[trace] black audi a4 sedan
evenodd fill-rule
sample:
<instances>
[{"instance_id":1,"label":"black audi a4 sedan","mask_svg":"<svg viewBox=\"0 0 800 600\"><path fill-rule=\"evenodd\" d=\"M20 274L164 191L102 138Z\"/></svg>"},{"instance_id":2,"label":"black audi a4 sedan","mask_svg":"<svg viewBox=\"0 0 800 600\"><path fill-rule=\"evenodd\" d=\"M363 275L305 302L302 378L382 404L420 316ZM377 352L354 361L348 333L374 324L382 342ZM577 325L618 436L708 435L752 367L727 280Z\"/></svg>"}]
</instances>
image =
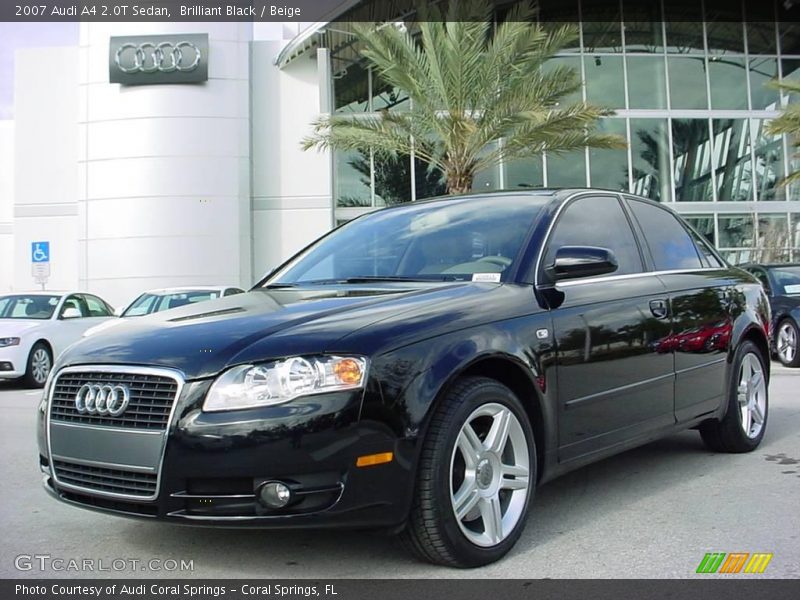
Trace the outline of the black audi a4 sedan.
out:
<instances>
[{"instance_id":1,"label":"black audi a4 sedan","mask_svg":"<svg viewBox=\"0 0 800 600\"><path fill-rule=\"evenodd\" d=\"M710 449L744 453L757 447L764 436L768 412L769 301L753 276L730 266L673 212L650 200L597 190L539 190L458 196L407 204L367 214L334 230L283 264L247 293L139 318L81 340L60 357L46 386L39 412L39 452L46 490L65 503L121 515L200 525L268 527L377 527L396 531L421 558L445 565L472 567L495 561L509 551L521 534L536 487L566 471L686 428L696 428Z\"/></svg>"},{"instance_id":2,"label":"black audi a4 sedan","mask_svg":"<svg viewBox=\"0 0 800 600\"><path fill-rule=\"evenodd\" d=\"M772 317L770 330L772 334L771 338L774 355L786 367L800 367L800 264L749 264L741 267L755 276L763 286L770 302Z\"/></svg>"}]
</instances>

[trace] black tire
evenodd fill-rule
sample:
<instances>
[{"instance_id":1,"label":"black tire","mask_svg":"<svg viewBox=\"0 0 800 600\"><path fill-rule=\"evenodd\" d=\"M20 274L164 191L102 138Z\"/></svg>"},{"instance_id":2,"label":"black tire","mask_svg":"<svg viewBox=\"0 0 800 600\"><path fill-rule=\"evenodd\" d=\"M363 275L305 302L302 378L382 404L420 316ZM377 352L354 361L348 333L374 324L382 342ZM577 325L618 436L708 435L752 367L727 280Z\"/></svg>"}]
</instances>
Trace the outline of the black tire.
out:
<instances>
[{"instance_id":1,"label":"black tire","mask_svg":"<svg viewBox=\"0 0 800 600\"><path fill-rule=\"evenodd\" d=\"M775 337L774 341L775 355L778 360L783 366L793 368L800 367L800 329L795 321L791 318L787 317L778 323L775 330ZM787 356L783 353L779 351L779 337L783 328L788 328L793 336L794 346L793 358L787 361Z\"/></svg>"},{"instance_id":2,"label":"black tire","mask_svg":"<svg viewBox=\"0 0 800 600\"><path fill-rule=\"evenodd\" d=\"M716 452L739 453L750 452L756 449L762 441L767 426L769 405L766 360L761 351L752 341L746 340L737 347L731 367L726 394L728 402L725 415L721 420L714 419L703 423L699 429L701 437L708 448ZM759 431L752 436L745 433L740 401L740 380L742 372L742 366L747 357L752 357L758 361L764 382L764 403L762 423Z\"/></svg>"},{"instance_id":3,"label":"black tire","mask_svg":"<svg viewBox=\"0 0 800 600\"><path fill-rule=\"evenodd\" d=\"M532 428L522 404L510 389L494 380L481 377L467 377L459 380L435 410L423 445L416 477L415 495L408 523L401 536L404 545L421 559L440 565L464 568L477 567L491 563L503 557L515 544L522 532L531 500L534 493L537 471L535 444ZM492 406L497 404L509 410L520 424L525 444L521 443L518 429L512 452L516 458L517 446L523 447L527 455L528 469L527 494L517 502L515 513L520 515L510 531L499 543L486 547L472 542L463 532L454 512L451 496L451 463L454 459L457 440L464 424L479 408ZM505 498L506 503L501 520L507 515L511 505L511 496L501 496L507 491L501 489L497 496ZM485 433L477 435L483 441L487 437ZM475 469L476 481L480 470Z\"/></svg>"},{"instance_id":4,"label":"black tire","mask_svg":"<svg viewBox=\"0 0 800 600\"><path fill-rule=\"evenodd\" d=\"M46 382L47 376L52 368L53 362L52 353L47 345L42 342L36 342L32 348L27 361L26 372L22 380L27 387L34 388L43 388ZM46 374L42 369L41 361L46 361Z\"/></svg>"}]
</instances>

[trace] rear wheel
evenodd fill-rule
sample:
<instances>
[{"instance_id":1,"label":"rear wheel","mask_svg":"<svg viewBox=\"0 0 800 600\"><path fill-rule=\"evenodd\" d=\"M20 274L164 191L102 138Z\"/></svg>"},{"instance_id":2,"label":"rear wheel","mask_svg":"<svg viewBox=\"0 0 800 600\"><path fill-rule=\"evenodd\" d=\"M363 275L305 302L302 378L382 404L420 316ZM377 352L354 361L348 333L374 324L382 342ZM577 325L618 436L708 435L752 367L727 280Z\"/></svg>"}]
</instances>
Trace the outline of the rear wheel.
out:
<instances>
[{"instance_id":1,"label":"rear wheel","mask_svg":"<svg viewBox=\"0 0 800 600\"><path fill-rule=\"evenodd\" d=\"M784 366L791 367L796 367L800 366L800 352L798 352L798 341L800 338L800 332L796 323L791 318L786 318L778 324L775 339L775 350L777 358Z\"/></svg>"},{"instance_id":2,"label":"rear wheel","mask_svg":"<svg viewBox=\"0 0 800 600\"><path fill-rule=\"evenodd\" d=\"M42 342L37 342L32 348L28 359L24 382L27 386L37 388L43 387L46 381L52 367L52 355L47 345Z\"/></svg>"},{"instance_id":3,"label":"rear wheel","mask_svg":"<svg viewBox=\"0 0 800 600\"><path fill-rule=\"evenodd\" d=\"M768 391L765 359L757 346L752 341L745 341L738 348L735 355L728 387L728 409L722 420L714 420L701 424L700 431L702 438L709 448L716 451L738 453L751 451L758 447L765 433L768 414Z\"/></svg>"},{"instance_id":4,"label":"rear wheel","mask_svg":"<svg viewBox=\"0 0 800 600\"><path fill-rule=\"evenodd\" d=\"M436 410L424 443L417 477L416 494L408 525L402 535L406 544L420 557L434 563L457 567L476 567L496 561L511 549L521 534L536 481L536 455L532 429L521 403L507 387L489 378L471 377L459 381Z\"/></svg>"}]
</instances>

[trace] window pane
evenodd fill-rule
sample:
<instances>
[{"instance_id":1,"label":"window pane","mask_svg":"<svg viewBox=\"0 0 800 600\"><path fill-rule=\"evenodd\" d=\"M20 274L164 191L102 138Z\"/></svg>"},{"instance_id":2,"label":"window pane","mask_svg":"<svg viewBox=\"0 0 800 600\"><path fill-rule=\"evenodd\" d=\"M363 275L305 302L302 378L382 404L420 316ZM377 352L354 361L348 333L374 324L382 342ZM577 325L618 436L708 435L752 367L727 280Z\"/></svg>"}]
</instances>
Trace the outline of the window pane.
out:
<instances>
[{"instance_id":1,"label":"window pane","mask_svg":"<svg viewBox=\"0 0 800 600\"><path fill-rule=\"evenodd\" d=\"M586 175L585 154L583 150L579 150L564 154L560 156L550 153L546 158L548 187L583 187L587 186Z\"/></svg>"},{"instance_id":2,"label":"window pane","mask_svg":"<svg viewBox=\"0 0 800 600\"><path fill-rule=\"evenodd\" d=\"M427 163L417 158L415 164L415 176L414 180L415 190L415 196L417 200L444 195L447 193L446 184L446 180L440 170L436 169L431 169Z\"/></svg>"},{"instance_id":3,"label":"window pane","mask_svg":"<svg viewBox=\"0 0 800 600\"><path fill-rule=\"evenodd\" d=\"M581 77L581 59L577 56L570 56L566 57L554 57L545 62L542 68L545 74L558 67L565 67L571 69L579 81ZM563 97L557 104L560 108L582 101L582 95L580 87L576 92Z\"/></svg>"},{"instance_id":4,"label":"window pane","mask_svg":"<svg viewBox=\"0 0 800 600\"><path fill-rule=\"evenodd\" d=\"M796 55L800 54L800 24L793 22L794 14L791 12L789 18L778 18L778 24L780 43L780 50L783 55ZM783 5L779 1L779 14Z\"/></svg>"},{"instance_id":5,"label":"window pane","mask_svg":"<svg viewBox=\"0 0 800 600\"><path fill-rule=\"evenodd\" d=\"M714 219L713 215L705 215L693 214L691 215L684 215L684 219L714 247L715 243L715 232Z\"/></svg>"},{"instance_id":6,"label":"window pane","mask_svg":"<svg viewBox=\"0 0 800 600\"><path fill-rule=\"evenodd\" d=\"M712 126L714 143L713 164L716 179L717 191L717 197L719 201L753 201L753 179L750 142L747 121L743 119L713 119Z\"/></svg>"},{"instance_id":7,"label":"window pane","mask_svg":"<svg viewBox=\"0 0 800 600\"><path fill-rule=\"evenodd\" d=\"M400 111L409 109L410 102L407 94L396 87L382 80L380 74L375 70L372 71L372 110L376 111L381 110Z\"/></svg>"},{"instance_id":8,"label":"window pane","mask_svg":"<svg viewBox=\"0 0 800 600\"><path fill-rule=\"evenodd\" d=\"M746 86L747 68L745 59L741 58L711 56L708 65L709 70L712 108L719 109L747 109L747 90Z\"/></svg>"},{"instance_id":9,"label":"window pane","mask_svg":"<svg viewBox=\"0 0 800 600\"><path fill-rule=\"evenodd\" d=\"M625 108L624 82L622 57L610 56L585 56L584 61L586 92L588 102L611 108Z\"/></svg>"},{"instance_id":10,"label":"window pane","mask_svg":"<svg viewBox=\"0 0 800 600\"><path fill-rule=\"evenodd\" d=\"M800 213L793 213L791 216L791 242L793 249L792 261L800 262Z\"/></svg>"},{"instance_id":11,"label":"window pane","mask_svg":"<svg viewBox=\"0 0 800 600\"><path fill-rule=\"evenodd\" d=\"M642 228L646 242L652 255L656 270L687 269L693 269L702 267L701 261L693 241L676 216L666 209L646 203L642 201L630 200L629 203L637 220Z\"/></svg>"},{"instance_id":12,"label":"window pane","mask_svg":"<svg viewBox=\"0 0 800 600\"><path fill-rule=\"evenodd\" d=\"M746 24L748 51L750 55L761 54L776 54L776 29L774 21L764 21L754 22L748 21Z\"/></svg>"},{"instance_id":13,"label":"window pane","mask_svg":"<svg viewBox=\"0 0 800 600\"><path fill-rule=\"evenodd\" d=\"M757 190L757 200L786 200L786 191L784 187L777 185L784 176L783 159L783 141L781 136L768 135L765 131L767 120L761 119L750 119L750 132L753 140L755 156L755 166Z\"/></svg>"},{"instance_id":14,"label":"window pane","mask_svg":"<svg viewBox=\"0 0 800 600\"><path fill-rule=\"evenodd\" d=\"M720 215L718 219L719 221L719 248L751 248L753 245L754 229L752 215L742 215L732 216Z\"/></svg>"},{"instance_id":15,"label":"window pane","mask_svg":"<svg viewBox=\"0 0 800 600\"><path fill-rule=\"evenodd\" d=\"M708 103L705 72L705 60L701 57L669 57L668 61L669 69L670 93L671 108L676 109L708 109Z\"/></svg>"},{"instance_id":16,"label":"window pane","mask_svg":"<svg viewBox=\"0 0 800 600\"><path fill-rule=\"evenodd\" d=\"M778 91L770 88L766 84L770 81L778 78L778 62L776 58L772 57L759 57L750 59L748 69L750 78L752 109L770 109L775 110L779 108L779 96Z\"/></svg>"},{"instance_id":17,"label":"window pane","mask_svg":"<svg viewBox=\"0 0 800 600\"><path fill-rule=\"evenodd\" d=\"M505 163L505 187L508 189L519 189L541 187L543 186L543 173L542 158L539 156L529 158L516 160Z\"/></svg>"},{"instance_id":18,"label":"window pane","mask_svg":"<svg viewBox=\"0 0 800 600\"><path fill-rule=\"evenodd\" d=\"M623 14L626 52L663 52L663 41L662 18L660 8L660 2L651 2L643 3L636 0L623 0Z\"/></svg>"},{"instance_id":19,"label":"window pane","mask_svg":"<svg viewBox=\"0 0 800 600\"><path fill-rule=\"evenodd\" d=\"M672 119L673 154L675 173L675 187L676 201L709 201L713 199L710 170L711 148L709 136L709 125L707 119Z\"/></svg>"},{"instance_id":20,"label":"window pane","mask_svg":"<svg viewBox=\"0 0 800 600\"><path fill-rule=\"evenodd\" d=\"M627 150L590 149L590 174L592 187L628 191L628 161ZM625 119L606 118L599 121L597 129L599 133L617 134L625 138L627 137Z\"/></svg>"},{"instance_id":21,"label":"window pane","mask_svg":"<svg viewBox=\"0 0 800 600\"><path fill-rule=\"evenodd\" d=\"M334 155L334 166L335 198L337 207L366 207L371 205L370 174L370 162L369 153L361 151L352 151L348 152L336 151Z\"/></svg>"},{"instance_id":22,"label":"window pane","mask_svg":"<svg viewBox=\"0 0 800 600\"><path fill-rule=\"evenodd\" d=\"M578 7L578 0L542 0L538 3L539 9L539 17L542 27L546 30L551 30L569 24L578 27L580 22ZM572 52L576 53L580 52L580 39L578 35L566 48L561 49L560 52Z\"/></svg>"},{"instance_id":23,"label":"window pane","mask_svg":"<svg viewBox=\"0 0 800 600\"><path fill-rule=\"evenodd\" d=\"M671 191L670 166L667 127L666 119L630 119L631 138L630 142L632 157L632 191L638 195L662 201L671 201Z\"/></svg>"},{"instance_id":24,"label":"window pane","mask_svg":"<svg viewBox=\"0 0 800 600\"><path fill-rule=\"evenodd\" d=\"M486 192L500 189L500 165L496 164L477 172L474 177L472 186L472 190L476 192ZM483 156L497 148L497 144L495 141L480 154Z\"/></svg>"},{"instance_id":25,"label":"window pane","mask_svg":"<svg viewBox=\"0 0 800 600\"><path fill-rule=\"evenodd\" d=\"M374 161L375 202L376 206L390 206L411 201L411 164L409 155L385 156L376 155Z\"/></svg>"},{"instance_id":26,"label":"window pane","mask_svg":"<svg viewBox=\"0 0 800 600\"><path fill-rule=\"evenodd\" d=\"M740 2L725 2L724 7L716 6L710 6L708 1L705 6L706 18L706 31L708 52L714 54L735 53L744 54L744 33L741 6Z\"/></svg>"},{"instance_id":27,"label":"window pane","mask_svg":"<svg viewBox=\"0 0 800 600\"><path fill-rule=\"evenodd\" d=\"M759 214L758 219L758 238L757 247L758 255L755 260L762 263L779 262L785 262L790 260L790 240L788 218L787 214Z\"/></svg>"},{"instance_id":28,"label":"window pane","mask_svg":"<svg viewBox=\"0 0 800 600\"><path fill-rule=\"evenodd\" d=\"M704 47L701 2L677 5L666 0L665 5L665 21L667 52L683 54L692 53L704 53Z\"/></svg>"},{"instance_id":29,"label":"window pane","mask_svg":"<svg viewBox=\"0 0 800 600\"><path fill-rule=\"evenodd\" d=\"M368 86L368 70L359 64L351 64L344 69L334 74L333 80L334 92L334 102L335 112L339 113L368 112L369 91Z\"/></svg>"},{"instance_id":30,"label":"window pane","mask_svg":"<svg viewBox=\"0 0 800 600\"><path fill-rule=\"evenodd\" d=\"M619 20L613 21L598 21L591 18L587 19L584 13L582 24L583 29L584 53L601 52L617 53L622 51L621 24Z\"/></svg>"},{"instance_id":31,"label":"window pane","mask_svg":"<svg viewBox=\"0 0 800 600\"><path fill-rule=\"evenodd\" d=\"M653 109L666 108L666 81L664 61L664 57L644 57L626 56L627 66L629 101L629 107L633 109Z\"/></svg>"},{"instance_id":32,"label":"window pane","mask_svg":"<svg viewBox=\"0 0 800 600\"><path fill-rule=\"evenodd\" d=\"M565 246L593 246L607 248L614 252L620 267L612 274L619 275L640 272L642 268L640 255L632 231L617 199L608 197L584 197L568 205L555 225L553 233L549 241L543 265L552 265L558 248Z\"/></svg>"}]
</instances>

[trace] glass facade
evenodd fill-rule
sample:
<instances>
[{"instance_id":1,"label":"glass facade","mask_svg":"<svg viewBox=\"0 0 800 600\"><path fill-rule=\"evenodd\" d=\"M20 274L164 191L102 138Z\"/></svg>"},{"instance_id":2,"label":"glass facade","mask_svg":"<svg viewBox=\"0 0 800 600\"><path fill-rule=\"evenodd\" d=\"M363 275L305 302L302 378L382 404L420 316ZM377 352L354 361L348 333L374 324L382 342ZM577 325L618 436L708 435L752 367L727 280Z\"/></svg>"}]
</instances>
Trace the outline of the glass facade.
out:
<instances>
[{"instance_id":1,"label":"glass facade","mask_svg":"<svg viewBox=\"0 0 800 600\"><path fill-rule=\"evenodd\" d=\"M601 120L598 129L626 137L630 148L623 150L589 150L560 155L546 155L503 164L475 175L474 190L583 186L627 191L670 204L731 261L800 259L800 186L784 187L778 184L788 171L800 168L785 137L768 135L764 128L783 106L800 99L784 97L764 84L774 79L800 79L800 24L780 21L784 10L779 3L766 0L760 3L714 3L671 0L642 3L632 1L542 0L540 15L544 26L582 18L579 40L547 63L572 67L582 78L582 88L570 101L583 100L615 109L616 115ZM334 186L337 223L379 206L440 195L446 190L440 174L412 156L383 159L372 155L335 153ZM385 84L364 63L340 65L332 49L333 88L336 113L352 113L405 109L410 105L407 96Z\"/></svg>"}]
</instances>

